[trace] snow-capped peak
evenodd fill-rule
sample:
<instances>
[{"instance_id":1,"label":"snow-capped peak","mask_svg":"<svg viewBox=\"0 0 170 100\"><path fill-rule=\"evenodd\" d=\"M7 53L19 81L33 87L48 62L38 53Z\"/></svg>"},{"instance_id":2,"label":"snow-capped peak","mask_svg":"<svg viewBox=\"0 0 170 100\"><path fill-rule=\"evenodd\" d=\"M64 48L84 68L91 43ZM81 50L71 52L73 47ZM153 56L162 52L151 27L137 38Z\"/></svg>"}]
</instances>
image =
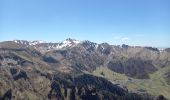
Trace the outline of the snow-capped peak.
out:
<instances>
[{"instance_id":1,"label":"snow-capped peak","mask_svg":"<svg viewBox=\"0 0 170 100\"><path fill-rule=\"evenodd\" d=\"M12 40L16 43L25 45L29 45L29 42L25 40Z\"/></svg>"},{"instance_id":2,"label":"snow-capped peak","mask_svg":"<svg viewBox=\"0 0 170 100\"><path fill-rule=\"evenodd\" d=\"M38 41L30 41L30 45L34 45L42 43L46 43L47 42L40 40L36 40Z\"/></svg>"},{"instance_id":3,"label":"snow-capped peak","mask_svg":"<svg viewBox=\"0 0 170 100\"><path fill-rule=\"evenodd\" d=\"M44 52L48 51L53 50L63 49L69 47L73 47L82 42L74 39L71 39L69 38L61 42L57 43L51 43L50 41L50 43L42 41L33 41L19 40L14 40L13 42L20 44L21 44L27 47L32 46L36 49L40 51Z\"/></svg>"},{"instance_id":4,"label":"snow-capped peak","mask_svg":"<svg viewBox=\"0 0 170 100\"><path fill-rule=\"evenodd\" d=\"M22 40L12 40L16 43L17 43L25 45L30 45L30 46L42 43L47 43L44 41L38 40L34 41L30 41Z\"/></svg>"},{"instance_id":5,"label":"snow-capped peak","mask_svg":"<svg viewBox=\"0 0 170 100\"><path fill-rule=\"evenodd\" d=\"M69 43L67 42L77 44L81 42L78 40L73 39L69 38L64 41L62 42Z\"/></svg>"},{"instance_id":6,"label":"snow-capped peak","mask_svg":"<svg viewBox=\"0 0 170 100\"><path fill-rule=\"evenodd\" d=\"M80 43L80 41L73 39L69 39L71 38L67 39L60 43L60 44L56 47L60 49L61 48L68 47L76 45Z\"/></svg>"}]
</instances>

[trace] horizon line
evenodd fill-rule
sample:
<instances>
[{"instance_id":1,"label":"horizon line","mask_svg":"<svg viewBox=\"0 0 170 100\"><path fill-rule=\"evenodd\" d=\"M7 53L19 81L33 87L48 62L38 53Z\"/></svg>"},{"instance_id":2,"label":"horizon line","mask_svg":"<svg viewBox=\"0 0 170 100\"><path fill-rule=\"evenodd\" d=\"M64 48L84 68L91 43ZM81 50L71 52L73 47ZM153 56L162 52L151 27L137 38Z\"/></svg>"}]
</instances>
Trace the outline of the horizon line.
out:
<instances>
[{"instance_id":1,"label":"horizon line","mask_svg":"<svg viewBox=\"0 0 170 100\"><path fill-rule=\"evenodd\" d=\"M110 44L108 45L118 46L127 45L133 47L149 47L163 49L170 48L170 47L166 46L161 46L163 47L159 46L159 47L148 45L131 45L123 43L121 44L116 44L105 42L99 42L101 43L97 42L91 41L87 39L85 40L81 40L73 38L65 38L64 40L60 41L51 41L40 39L36 39L32 40L28 39L18 39L4 40L0 40L0 42L14 41L16 40L25 41L31 42L38 41L43 41L45 43L60 43L68 39L77 40L83 42L84 41L88 41L99 44L106 43Z\"/></svg>"}]
</instances>

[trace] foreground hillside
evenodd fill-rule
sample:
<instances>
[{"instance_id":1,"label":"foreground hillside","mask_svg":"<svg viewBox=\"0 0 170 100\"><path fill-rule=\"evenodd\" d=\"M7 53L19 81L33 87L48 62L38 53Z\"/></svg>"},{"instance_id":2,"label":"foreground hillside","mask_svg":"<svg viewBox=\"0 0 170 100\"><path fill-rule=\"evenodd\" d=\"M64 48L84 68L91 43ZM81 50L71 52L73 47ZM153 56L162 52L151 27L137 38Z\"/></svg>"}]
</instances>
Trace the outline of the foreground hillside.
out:
<instances>
[{"instance_id":1,"label":"foreground hillside","mask_svg":"<svg viewBox=\"0 0 170 100\"><path fill-rule=\"evenodd\" d=\"M32 100L47 99L70 100L78 100L80 99L87 100L151 100L156 98L163 99L165 98L170 99L169 95L170 85L170 54L169 49L160 50L156 48L148 47L140 47L136 46L134 47L126 45L118 46L110 45L106 43L99 44L88 41L79 41L72 39L68 39L60 43L48 43L36 41L31 42L22 40L0 42L0 99L25 99Z\"/></svg>"},{"instance_id":2,"label":"foreground hillside","mask_svg":"<svg viewBox=\"0 0 170 100\"><path fill-rule=\"evenodd\" d=\"M153 95L159 95L161 94L170 99L170 94L169 96L170 90L170 86L168 82L169 82L166 76L167 76L166 73L170 72L170 66L166 66L168 67L163 68L152 74L150 74L150 79L135 79L127 76L123 74L121 74L114 72L107 68L101 67L97 68L93 73L93 75L94 75L105 78L108 80L109 80L115 84L117 84L121 86L125 86L129 91L133 91L133 92L135 91L137 93L146 93L146 92Z\"/></svg>"}]
</instances>

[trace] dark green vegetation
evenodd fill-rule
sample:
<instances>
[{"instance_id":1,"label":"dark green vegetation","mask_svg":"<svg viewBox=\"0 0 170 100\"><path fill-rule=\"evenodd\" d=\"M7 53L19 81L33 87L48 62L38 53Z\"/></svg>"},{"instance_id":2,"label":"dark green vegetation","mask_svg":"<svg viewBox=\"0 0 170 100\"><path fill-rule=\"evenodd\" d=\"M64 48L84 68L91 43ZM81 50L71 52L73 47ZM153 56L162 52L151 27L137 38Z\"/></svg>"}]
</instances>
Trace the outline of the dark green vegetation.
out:
<instances>
[{"instance_id":1,"label":"dark green vegetation","mask_svg":"<svg viewBox=\"0 0 170 100\"><path fill-rule=\"evenodd\" d=\"M135 91L137 93L144 93L146 92L153 95L161 95L161 94L167 97L168 98L170 98L169 96L170 90L170 85L166 82L168 81L165 81L170 79L166 79L165 75L167 74L164 74L170 71L170 67L168 66L166 67L165 67L157 71L156 72L149 75L150 77L150 79L135 79L131 77L126 76L125 74L121 74L114 72L111 70L107 68L101 67L97 68L93 73L93 75L99 76L102 77L104 76L101 76L101 72L103 72L105 76L103 77L106 78L106 79L111 81L115 84L118 84L122 86L122 85L127 87L129 91L133 91L133 92Z\"/></svg>"},{"instance_id":2,"label":"dark green vegetation","mask_svg":"<svg viewBox=\"0 0 170 100\"><path fill-rule=\"evenodd\" d=\"M151 100L156 98L159 100L164 100L164 98L170 99L169 95L170 91L170 56L169 49L166 49L160 52L158 49L149 47L132 47L127 45L117 46L113 46L106 43L101 44L97 44L89 41L85 41L75 45L58 49L51 49L47 46L54 46L58 44L52 43L48 43L38 44L33 46L29 46L25 44L17 43L10 41L6 42L1 42L0 45L0 99L12 99L16 100L20 99L37 100L46 99L69 100L135 100Z\"/></svg>"},{"instance_id":3,"label":"dark green vegetation","mask_svg":"<svg viewBox=\"0 0 170 100\"><path fill-rule=\"evenodd\" d=\"M167 83L170 85L170 71L164 74L166 76L164 76Z\"/></svg>"}]
</instances>

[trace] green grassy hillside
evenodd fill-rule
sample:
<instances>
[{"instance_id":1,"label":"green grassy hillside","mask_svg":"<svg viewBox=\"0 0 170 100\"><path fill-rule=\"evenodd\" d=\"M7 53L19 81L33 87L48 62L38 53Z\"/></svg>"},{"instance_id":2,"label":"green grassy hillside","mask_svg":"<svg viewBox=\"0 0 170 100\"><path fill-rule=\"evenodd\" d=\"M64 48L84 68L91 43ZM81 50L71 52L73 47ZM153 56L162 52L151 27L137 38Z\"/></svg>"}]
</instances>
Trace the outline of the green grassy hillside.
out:
<instances>
[{"instance_id":1,"label":"green grassy hillside","mask_svg":"<svg viewBox=\"0 0 170 100\"><path fill-rule=\"evenodd\" d=\"M163 95L167 98L170 99L170 94L169 96L170 90L170 85L167 84L164 78L164 74L169 71L170 71L170 66L167 66L152 74L150 74L150 79L145 79L143 80L130 78L126 76L123 74L116 73L105 67L99 67L91 74L98 76L104 77L109 80L114 82L115 83L121 84L125 86L127 86L127 87L130 91L141 92L147 92L154 95Z\"/></svg>"}]
</instances>

